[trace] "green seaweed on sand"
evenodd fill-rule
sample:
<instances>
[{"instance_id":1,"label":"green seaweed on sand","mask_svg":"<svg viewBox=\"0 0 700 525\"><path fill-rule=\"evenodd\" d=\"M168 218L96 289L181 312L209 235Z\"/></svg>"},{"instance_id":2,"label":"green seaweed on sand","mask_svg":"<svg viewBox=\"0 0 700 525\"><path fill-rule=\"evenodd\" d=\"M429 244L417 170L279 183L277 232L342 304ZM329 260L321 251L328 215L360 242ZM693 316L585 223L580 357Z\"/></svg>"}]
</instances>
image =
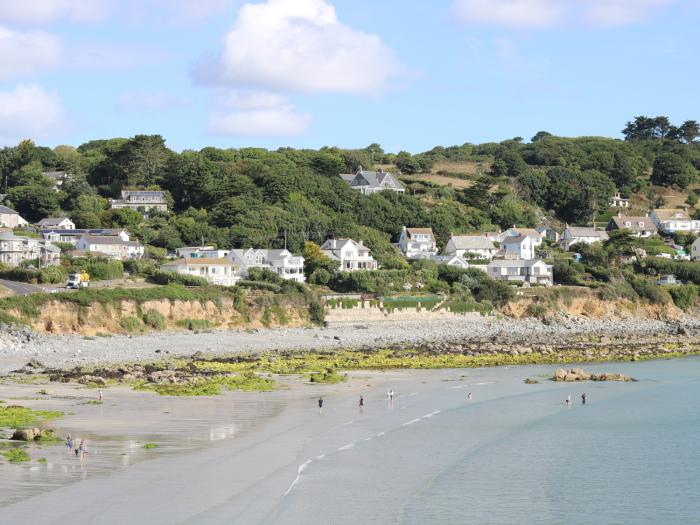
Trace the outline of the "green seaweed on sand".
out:
<instances>
[{"instance_id":1,"label":"green seaweed on sand","mask_svg":"<svg viewBox=\"0 0 700 525\"><path fill-rule=\"evenodd\" d=\"M21 428L34 425L42 421L46 421L63 416L63 412L52 411L33 410L25 407L9 405L4 407L0 406L0 428Z\"/></svg>"},{"instance_id":2,"label":"green seaweed on sand","mask_svg":"<svg viewBox=\"0 0 700 525\"><path fill-rule=\"evenodd\" d=\"M12 463L26 462L30 461L30 457L27 452L19 448L14 448L0 453L6 460Z\"/></svg>"},{"instance_id":3,"label":"green seaweed on sand","mask_svg":"<svg viewBox=\"0 0 700 525\"><path fill-rule=\"evenodd\" d=\"M329 368L321 372L314 372L310 374L309 381L313 383L319 383L334 384L346 381L348 380L347 374L337 374L334 370Z\"/></svg>"},{"instance_id":4,"label":"green seaweed on sand","mask_svg":"<svg viewBox=\"0 0 700 525\"><path fill-rule=\"evenodd\" d=\"M138 390L153 391L161 395L174 396L208 396L221 395L222 389L231 390L254 391L269 391L275 388L275 382L269 378L265 378L251 372L232 375L220 375L203 378L193 378L192 380L179 383L165 384L157 384L141 383L134 386Z\"/></svg>"},{"instance_id":5,"label":"green seaweed on sand","mask_svg":"<svg viewBox=\"0 0 700 525\"><path fill-rule=\"evenodd\" d=\"M148 443L143 444L142 448L148 450L153 449L158 447L159 446L155 443L150 442Z\"/></svg>"}]
</instances>

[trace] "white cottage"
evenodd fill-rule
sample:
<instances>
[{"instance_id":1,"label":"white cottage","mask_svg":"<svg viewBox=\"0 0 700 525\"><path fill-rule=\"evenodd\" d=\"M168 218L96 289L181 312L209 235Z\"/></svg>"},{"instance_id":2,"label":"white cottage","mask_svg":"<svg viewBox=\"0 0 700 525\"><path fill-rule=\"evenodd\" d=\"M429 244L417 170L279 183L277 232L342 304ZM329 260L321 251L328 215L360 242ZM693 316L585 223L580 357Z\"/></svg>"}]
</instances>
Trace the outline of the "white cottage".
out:
<instances>
[{"instance_id":1,"label":"white cottage","mask_svg":"<svg viewBox=\"0 0 700 525\"><path fill-rule=\"evenodd\" d=\"M553 285L553 277L552 266L547 264L541 260L502 259L504 260L494 260L487 266L487 275L493 279L514 282L519 282L549 286Z\"/></svg>"},{"instance_id":2,"label":"white cottage","mask_svg":"<svg viewBox=\"0 0 700 525\"><path fill-rule=\"evenodd\" d=\"M650 217L656 226L662 233L671 234L678 232L692 232L696 233L700 232L700 221L691 219L686 210L677 209L655 209L650 213Z\"/></svg>"},{"instance_id":3,"label":"white cottage","mask_svg":"<svg viewBox=\"0 0 700 525\"><path fill-rule=\"evenodd\" d=\"M561 246L566 250L569 250L572 245L579 243L591 244L604 241L608 239L608 235L606 231L597 229L593 227L581 227L567 226L561 236L560 241Z\"/></svg>"},{"instance_id":4,"label":"white cottage","mask_svg":"<svg viewBox=\"0 0 700 525\"><path fill-rule=\"evenodd\" d=\"M435 237L431 228L408 228L404 226L401 233L398 244L401 251L407 259L417 259L428 258L438 253Z\"/></svg>"},{"instance_id":5,"label":"white cottage","mask_svg":"<svg viewBox=\"0 0 700 525\"><path fill-rule=\"evenodd\" d=\"M275 273L284 279L300 282L305 282L304 269L304 258L300 256L295 256L285 249L262 249L251 248L247 249L238 249L230 250L226 257L240 267L240 272L243 277L248 277L249 270L254 268L263 269L267 269Z\"/></svg>"},{"instance_id":6,"label":"white cottage","mask_svg":"<svg viewBox=\"0 0 700 525\"><path fill-rule=\"evenodd\" d=\"M164 264L160 267L164 270L175 272L179 274L205 278L210 284L225 286L234 286L241 278L240 274L236 271L238 266L228 259L196 258L181 258Z\"/></svg>"},{"instance_id":7,"label":"white cottage","mask_svg":"<svg viewBox=\"0 0 700 525\"><path fill-rule=\"evenodd\" d=\"M39 221L36 225L41 229L48 229L71 230L75 230L75 225L72 220L67 217L59 217L57 218L45 218Z\"/></svg>"},{"instance_id":8,"label":"white cottage","mask_svg":"<svg viewBox=\"0 0 700 525\"><path fill-rule=\"evenodd\" d=\"M541 238L539 237L525 236L520 235L513 237L508 237L502 242L503 253L506 258L517 258L525 260L530 260L535 258L535 247L541 244Z\"/></svg>"},{"instance_id":9,"label":"white cottage","mask_svg":"<svg viewBox=\"0 0 700 525\"><path fill-rule=\"evenodd\" d=\"M320 248L326 256L336 262L337 262L339 271L375 270L379 267L377 261L373 258L369 249L360 241L358 242L348 238L344 239L328 239Z\"/></svg>"},{"instance_id":10,"label":"white cottage","mask_svg":"<svg viewBox=\"0 0 700 525\"><path fill-rule=\"evenodd\" d=\"M452 235L445 248L445 254L454 254L466 259L474 258L488 260L492 259L498 250L495 245L492 239L483 235Z\"/></svg>"}]
</instances>

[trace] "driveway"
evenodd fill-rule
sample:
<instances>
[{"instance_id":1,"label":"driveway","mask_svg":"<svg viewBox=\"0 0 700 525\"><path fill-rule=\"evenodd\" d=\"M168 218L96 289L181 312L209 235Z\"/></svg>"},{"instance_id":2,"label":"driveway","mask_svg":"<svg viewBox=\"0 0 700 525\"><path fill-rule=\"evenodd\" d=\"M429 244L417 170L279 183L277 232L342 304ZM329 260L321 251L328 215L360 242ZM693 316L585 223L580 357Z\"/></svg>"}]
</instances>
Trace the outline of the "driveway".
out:
<instances>
[{"instance_id":1,"label":"driveway","mask_svg":"<svg viewBox=\"0 0 700 525\"><path fill-rule=\"evenodd\" d=\"M0 284L11 291L15 295L23 296L38 293L46 292L48 290L40 286L26 283L0 279ZM57 287L54 284L53 288Z\"/></svg>"}]
</instances>

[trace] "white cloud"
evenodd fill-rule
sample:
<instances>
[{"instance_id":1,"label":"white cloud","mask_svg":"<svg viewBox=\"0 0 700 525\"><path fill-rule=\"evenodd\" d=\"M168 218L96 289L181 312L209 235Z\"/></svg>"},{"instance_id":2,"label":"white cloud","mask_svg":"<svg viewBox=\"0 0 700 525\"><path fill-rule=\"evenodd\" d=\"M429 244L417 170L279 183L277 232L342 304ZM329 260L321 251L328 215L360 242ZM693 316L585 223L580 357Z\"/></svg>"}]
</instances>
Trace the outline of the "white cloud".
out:
<instances>
[{"instance_id":1,"label":"white cloud","mask_svg":"<svg viewBox=\"0 0 700 525\"><path fill-rule=\"evenodd\" d=\"M59 131L64 127L65 113L61 99L56 92L47 92L36 84L17 85L12 91L0 91L0 144L14 144L24 139L40 139Z\"/></svg>"},{"instance_id":2,"label":"white cloud","mask_svg":"<svg viewBox=\"0 0 700 525\"><path fill-rule=\"evenodd\" d=\"M353 29L338 21L334 7L323 0L269 0L264 3L243 5L233 26L226 36L223 53L217 58L204 58L195 66L194 77L199 83L264 90L281 93L307 93L314 92L368 94L376 94L386 90L391 79L402 71L402 67L392 50L383 44L378 36Z\"/></svg>"},{"instance_id":3,"label":"white cloud","mask_svg":"<svg viewBox=\"0 0 700 525\"><path fill-rule=\"evenodd\" d=\"M2 81L29 76L58 66L61 60L61 43L59 39L47 33L38 31L19 33L0 26L0 81Z\"/></svg>"},{"instance_id":4,"label":"white cloud","mask_svg":"<svg viewBox=\"0 0 700 525\"><path fill-rule=\"evenodd\" d=\"M265 137L278 136L296 136L301 135L307 131L311 123L311 115L301 112L297 112L292 105L273 108L214 113L210 118L208 130L211 135L238 136L261 136Z\"/></svg>"},{"instance_id":5,"label":"white cloud","mask_svg":"<svg viewBox=\"0 0 700 525\"><path fill-rule=\"evenodd\" d=\"M285 105L283 97L278 94L265 92L237 91L230 92L225 91L219 95L219 104L221 107L238 110L244 109L247 110L257 110L278 108Z\"/></svg>"},{"instance_id":6,"label":"white cloud","mask_svg":"<svg viewBox=\"0 0 700 525\"><path fill-rule=\"evenodd\" d=\"M113 0L0 0L0 22L7 22L37 24L51 22L61 19L67 19L79 22L90 22L104 19L109 13L112 6Z\"/></svg>"},{"instance_id":7,"label":"white cloud","mask_svg":"<svg viewBox=\"0 0 700 525\"><path fill-rule=\"evenodd\" d=\"M175 12L170 19L171 21L182 24L190 24L201 21L212 16L233 10L234 0L158 0L156 4L162 4L159 6Z\"/></svg>"},{"instance_id":8,"label":"white cloud","mask_svg":"<svg viewBox=\"0 0 700 525\"><path fill-rule=\"evenodd\" d=\"M124 92L119 96L116 105L118 110L124 113L128 113L148 111L160 111L173 108L181 108L190 105L191 101L187 98L175 95L162 90L156 91L135 90Z\"/></svg>"},{"instance_id":9,"label":"white cloud","mask_svg":"<svg viewBox=\"0 0 700 525\"><path fill-rule=\"evenodd\" d=\"M454 0L453 9L459 19L466 23L540 29L563 25L578 25L582 22L597 27L621 26L640 22L646 19L654 9L672 4L677 0Z\"/></svg>"}]
</instances>

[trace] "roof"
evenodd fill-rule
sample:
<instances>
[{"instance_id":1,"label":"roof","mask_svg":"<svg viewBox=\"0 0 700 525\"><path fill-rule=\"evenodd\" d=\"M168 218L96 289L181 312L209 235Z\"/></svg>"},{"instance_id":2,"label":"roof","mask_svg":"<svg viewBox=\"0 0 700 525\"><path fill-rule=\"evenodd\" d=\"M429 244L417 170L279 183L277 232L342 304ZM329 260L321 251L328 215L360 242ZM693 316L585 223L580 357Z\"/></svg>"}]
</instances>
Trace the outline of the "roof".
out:
<instances>
[{"instance_id":1,"label":"roof","mask_svg":"<svg viewBox=\"0 0 700 525\"><path fill-rule=\"evenodd\" d=\"M9 240L15 240L20 241L24 240L24 238L18 236L11 232L0 232L0 240L8 241Z\"/></svg>"},{"instance_id":2,"label":"roof","mask_svg":"<svg viewBox=\"0 0 700 525\"><path fill-rule=\"evenodd\" d=\"M340 238L338 239L330 239L326 240L322 246L321 245L322 250L330 250L330 251L342 249L346 244L351 243L355 245L359 251L369 251L369 248L352 239L346 238Z\"/></svg>"},{"instance_id":3,"label":"roof","mask_svg":"<svg viewBox=\"0 0 700 525\"><path fill-rule=\"evenodd\" d=\"M406 228L409 235L420 234L426 234L433 235L433 233L432 228Z\"/></svg>"},{"instance_id":4,"label":"roof","mask_svg":"<svg viewBox=\"0 0 700 525\"><path fill-rule=\"evenodd\" d=\"M487 265L490 267L531 267L537 264L541 263L546 265L546 263L539 259L498 259L492 261Z\"/></svg>"},{"instance_id":5,"label":"roof","mask_svg":"<svg viewBox=\"0 0 700 525\"><path fill-rule=\"evenodd\" d=\"M403 189L406 187L389 172L382 172L359 170L355 176L349 181L352 186L364 186L360 183L352 184L357 180L358 176L365 180L368 186L373 187L382 187L399 189Z\"/></svg>"},{"instance_id":6,"label":"roof","mask_svg":"<svg viewBox=\"0 0 700 525\"><path fill-rule=\"evenodd\" d=\"M159 190L125 190L121 192L123 197L133 195L156 196L164 196L166 192Z\"/></svg>"},{"instance_id":7,"label":"roof","mask_svg":"<svg viewBox=\"0 0 700 525\"><path fill-rule=\"evenodd\" d=\"M37 224L42 226L46 226L57 225L64 221L69 220L71 220L67 217L59 217L57 218L45 218L40 220Z\"/></svg>"},{"instance_id":8,"label":"roof","mask_svg":"<svg viewBox=\"0 0 700 525\"><path fill-rule=\"evenodd\" d=\"M124 229L62 229L47 228L38 230L41 235L46 234L53 233L67 235L90 235L113 236L118 236L122 232L129 233Z\"/></svg>"},{"instance_id":9,"label":"roof","mask_svg":"<svg viewBox=\"0 0 700 525\"><path fill-rule=\"evenodd\" d=\"M596 229L592 227L580 227L570 226L565 229L570 233L571 237L597 237L603 239L607 239L608 235L606 231Z\"/></svg>"},{"instance_id":10,"label":"roof","mask_svg":"<svg viewBox=\"0 0 700 525\"><path fill-rule=\"evenodd\" d=\"M690 218L686 211L681 209L656 209L652 211L657 217L660 220L680 219L681 220L690 220Z\"/></svg>"},{"instance_id":11,"label":"roof","mask_svg":"<svg viewBox=\"0 0 700 525\"><path fill-rule=\"evenodd\" d=\"M351 183L352 181L356 176L357 175L353 173L351 174L339 174L340 177L346 182Z\"/></svg>"},{"instance_id":12,"label":"roof","mask_svg":"<svg viewBox=\"0 0 700 525\"><path fill-rule=\"evenodd\" d=\"M495 250L495 245L491 239L483 235L473 235L469 236L452 236L450 240L457 250Z\"/></svg>"},{"instance_id":13,"label":"roof","mask_svg":"<svg viewBox=\"0 0 700 525\"><path fill-rule=\"evenodd\" d=\"M84 240L90 244L115 245L136 246L140 246L140 243L136 241L123 241L120 237L116 236L92 235L83 235L80 240Z\"/></svg>"},{"instance_id":14,"label":"roof","mask_svg":"<svg viewBox=\"0 0 700 525\"><path fill-rule=\"evenodd\" d=\"M171 266L175 265L179 266L184 265L215 265L232 266L236 266L233 262L227 259L221 258L182 258L166 263L161 266Z\"/></svg>"},{"instance_id":15,"label":"roof","mask_svg":"<svg viewBox=\"0 0 700 525\"><path fill-rule=\"evenodd\" d=\"M503 244L521 244L522 242L526 240L527 236L519 235L517 236L510 236L506 238L503 242Z\"/></svg>"},{"instance_id":16,"label":"roof","mask_svg":"<svg viewBox=\"0 0 700 525\"><path fill-rule=\"evenodd\" d=\"M521 236L542 237L542 233L536 229L532 228L516 228L514 227L509 229L515 232L519 235Z\"/></svg>"},{"instance_id":17,"label":"roof","mask_svg":"<svg viewBox=\"0 0 700 525\"><path fill-rule=\"evenodd\" d=\"M611 218L611 222L619 229L627 229L633 231L656 231L657 227L649 217L637 217L615 216ZM625 225L626 222L630 222L630 226Z\"/></svg>"},{"instance_id":18,"label":"roof","mask_svg":"<svg viewBox=\"0 0 700 525\"><path fill-rule=\"evenodd\" d=\"M19 213L6 206L2 205L0 205L0 214L17 214Z\"/></svg>"}]
</instances>

